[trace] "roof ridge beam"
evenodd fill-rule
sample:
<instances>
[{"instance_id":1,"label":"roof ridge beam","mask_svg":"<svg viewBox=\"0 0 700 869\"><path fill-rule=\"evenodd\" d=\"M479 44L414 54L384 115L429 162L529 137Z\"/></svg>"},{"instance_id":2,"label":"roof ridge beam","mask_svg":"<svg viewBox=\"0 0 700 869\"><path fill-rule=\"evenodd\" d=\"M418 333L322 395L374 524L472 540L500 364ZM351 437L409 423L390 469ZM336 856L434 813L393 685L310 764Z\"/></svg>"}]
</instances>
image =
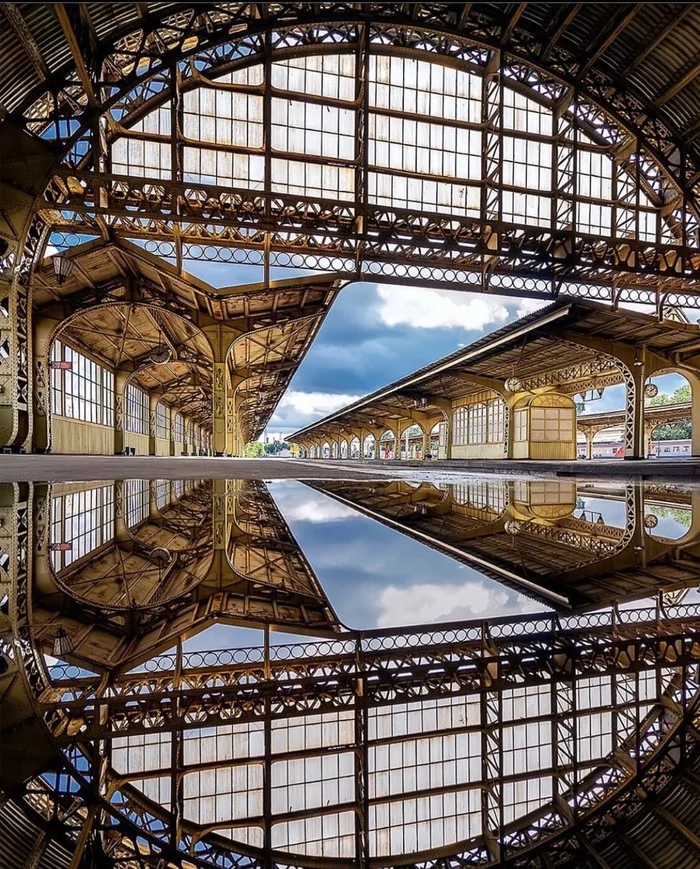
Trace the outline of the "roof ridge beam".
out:
<instances>
[{"instance_id":1,"label":"roof ridge beam","mask_svg":"<svg viewBox=\"0 0 700 869\"><path fill-rule=\"evenodd\" d=\"M44 60L41 50L19 8L19 3L2 3L1 7L9 24L20 42L30 62L40 81L47 81L50 77L49 70Z\"/></svg>"}]
</instances>

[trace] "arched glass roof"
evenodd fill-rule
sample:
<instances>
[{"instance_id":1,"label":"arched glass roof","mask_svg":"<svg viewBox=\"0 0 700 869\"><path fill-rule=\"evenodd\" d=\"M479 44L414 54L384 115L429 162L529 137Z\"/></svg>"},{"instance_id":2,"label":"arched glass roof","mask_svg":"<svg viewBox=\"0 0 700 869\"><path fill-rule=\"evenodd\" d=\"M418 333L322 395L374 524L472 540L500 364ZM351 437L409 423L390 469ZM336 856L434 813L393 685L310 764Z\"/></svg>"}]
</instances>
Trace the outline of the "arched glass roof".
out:
<instances>
[{"instance_id":1,"label":"arched glass roof","mask_svg":"<svg viewBox=\"0 0 700 869\"><path fill-rule=\"evenodd\" d=\"M700 262L691 158L672 131L609 83L596 64L641 14L637 6L618 10L599 35L591 28L589 49L563 50L569 30L584 24L580 8L558 13L550 35L536 3L508 12L490 30L486 23L495 9L464 9L458 21L450 4L417 5L410 21L392 3L340 10L329 4L310 14L304 7L268 7L258 21L247 17L250 10L222 5L193 16L184 8L162 23L155 17L96 53L90 66L75 60L77 77L27 100L14 116L33 133L64 148L64 167L54 173L39 213L53 225L57 246L97 232L104 223L116 234L147 239L151 249L167 256L331 270L351 277L552 297L562 291L612 301L683 304ZM660 111L693 82L687 74L656 99ZM538 18L539 55L524 35ZM672 34L672 21L654 40L658 47ZM60 23L66 33L81 29L69 16ZM97 66L104 77L88 81Z\"/></svg>"}]
</instances>

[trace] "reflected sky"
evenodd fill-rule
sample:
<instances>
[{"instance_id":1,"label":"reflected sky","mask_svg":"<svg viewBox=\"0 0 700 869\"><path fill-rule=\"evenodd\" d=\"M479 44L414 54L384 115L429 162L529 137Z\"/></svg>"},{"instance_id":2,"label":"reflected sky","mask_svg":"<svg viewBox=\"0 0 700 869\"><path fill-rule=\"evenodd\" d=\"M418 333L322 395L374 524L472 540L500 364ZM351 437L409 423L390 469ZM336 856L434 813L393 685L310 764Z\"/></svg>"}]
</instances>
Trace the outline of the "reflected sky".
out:
<instances>
[{"instance_id":1,"label":"reflected sky","mask_svg":"<svg viewBox=\"0 0 700 869\"><path fill-rule=\"evenodd\" d=\"M688 534L699 534L692 520L698 492L687 487L649 484L642 489L616 482L467 477L457 484L398 481L275 481L223 484L229 499L229 539L221 566L213 561L212 484L205 482L129 481L125 483L57 484L52 488L50 558L65 593L90 607L144 606L161 606L198 588L196 600L229 588L239 603L229 610L233 621L271 622L271 643L297 642L301 631L334 631L338 624L353 630L385 629L522 615L552 609L595 609L624 601L652 600L659 582L686 595L698 572L687 546ZM218 623L205 628L201 618L182 636L185 650L256 647L263 643L262 630ZM115 509L117 488L122 494L127 529L120 531ZM263 616L262 602L279 593L279 611ZM200 532L192 539L192 523L197 515ZM634 534L634 527L644 530L641 541Z\"/></svg>"},{"instance_id":2,"label":"reflected sky","mask_svg":"<svg viewBox=\"0 0 700 869\"><path fill-rule=\"evenodd\" d=\"M465 565L368 517L297 481L284 480L266 483L274 500L313 569L342 623L351 629L366 629L475 619L540 612L547 608L540 602L509 588ZM208 649L256 646L262 644L262 631L221 624L217 624L186 641L183 648L191 651ZM275 630L271 635L272 644L297 641L297 636Z\"/></svg>"},{"instance_id":3,"label":"reflected sky","mask_svg":"<svg viewBox=\"0 0 700 869\"><path fill-rule=\"evenodd\" d=\"M355 629L365 629L512 615L541 611L542 604L512 590L466 566L359 513L296 481L282 481L269 484L271 493L344 624Z\"/></svg>"}]
</instances>

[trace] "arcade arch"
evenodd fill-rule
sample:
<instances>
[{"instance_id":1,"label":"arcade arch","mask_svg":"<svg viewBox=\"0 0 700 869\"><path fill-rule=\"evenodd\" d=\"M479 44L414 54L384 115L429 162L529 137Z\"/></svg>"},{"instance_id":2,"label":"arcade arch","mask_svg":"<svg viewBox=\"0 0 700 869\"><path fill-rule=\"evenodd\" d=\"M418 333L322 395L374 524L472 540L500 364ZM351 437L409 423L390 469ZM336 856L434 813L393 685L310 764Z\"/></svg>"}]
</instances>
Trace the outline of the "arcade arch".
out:
<instances>
[{"instance_id":1,"label":"arcade arch","mask_svg":"<svg viewBox=\"0 0 700 869\"><path fill-rule=\"evenodd\" d=\"M33 399L35 412L30 446L43 451L51 449L52 423L51 393L67 379L72 383L71 361L62 351L55 359L51 357L53 344L58 335L64 344L101 365L114 381L109 415L114 419L114 435L86 427L61 436L57 448L72 452L118 452L134 448L140 453L153 452L156 404L159 400L180 411L185 419L182 452L206 449L222 454L242 454L245 443L259 436L325 315L339 285L336 279L312 277L276 281L273 287L262 287L258 284L224 288L213 287L127 241L97 240L80 244L62 255L70 265L68 276L59 279L49 258L34 273L33 349L35 354ZM148 392L148 409L136 443L123 444L118 424L128 377L138 371L131 386ZM93 424L93 418L78 420ZM141 369L150 366L147 376Z\"/></svg>"},{"instance_id":2,"label":"arcade arch","mask_svg":"<svg viewBox=\"0 0 700 869\"><path fill-rule=\"evenodd\" d=\"M43 451L101 453L110 454L133 450L140 455L157 454L157 405L163 404L168 407L170 437L174 415L181 412L191 441L206 442L211 425L211 345L199 328L180 314L141 302L110 302L81 308L60 321L51 305L43 309L44 316L36 321L37 380L42 384L35 396L42 413L38 418L34 433L35 447Z\"/></svg>"},{"instance_id":3,"label":"arcade arch","mask_svg":"<svg viewBox=\"0 0 700 869\"><path fill-rule=\"evenodd\" d=\"M688 324L658 320L637 313L610 310L596 304L568 299L561 300L369 395L292 435L292 439L339 426L364 426L381 439L381 456L405 454L406 433L415 424L415 434L435 431L437 425L438 457L490 459L511 458L576 459L576 429L586 432L589 449L595 432L613 423L621 426L621 456L642 459L646 454L645 417L658 416L658 408L648 408L649 380L677 369L691 382L700 382L700 363L696 328ZM578 415L574 398L582 404L588 394L602 395L606 388L620 388L623 406L613 413ZM693 401L678 411L681 416L700 412L700 390L690 390ZM691 441L694 453L700 446L700 439Z\"/></svg>"}]
</instances>

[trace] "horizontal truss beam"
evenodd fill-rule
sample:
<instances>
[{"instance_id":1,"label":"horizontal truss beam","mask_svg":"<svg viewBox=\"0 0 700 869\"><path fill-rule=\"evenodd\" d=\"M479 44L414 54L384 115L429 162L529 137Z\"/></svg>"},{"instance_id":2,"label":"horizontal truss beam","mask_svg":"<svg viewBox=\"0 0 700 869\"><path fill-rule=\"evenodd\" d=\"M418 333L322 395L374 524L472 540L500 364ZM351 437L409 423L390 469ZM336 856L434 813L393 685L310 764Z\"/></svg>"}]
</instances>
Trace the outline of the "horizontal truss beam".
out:
<instances>
[{"instance_id":1,"label":"horizontal truss beam","mask_svg":"<svg viewBox=\"0 0 700 869\"><path fill-rule=\"evenodd\" d=\"M361 216L354 203L208 185L64 169L57 173L38 209L53 230L67 234L99 233L98 217L118 236L145 238L174 245L177 239L190 248L213 248L241 248L243 253L231 259L262 263L268 249L277 264L326 269L370 280L430 282L453 286L544 297L555 295L566 285L629 288L655 295L672 292L695 296L700 275L700 251L680 244L663 244L622 237L605 237L476 217L464 217L363 204Z\"/></svg>"},{"instance_id":2,"label":"horizontal truss beam","mask_svg":"<svg viewBox=\"0 0 700 869\"><path fill-rule=\"evenodd\" d=\"M92 739L107 739L131 734L203 727L227 721L234 709L236 721L260 720L267 702L272 701L277 716L292 716L342 708L353 708L357 681L362 676L366 683L363 701L370 707L431 698L504 691L520 686L556 683L566 672L581 678L693 664L700 660L700 617L645 622L643 636L638 623L633 629L591 630L559 635L539 634L493 642L493 654L484 654L483 639L415 647L395 646L391 636L380 643L390 647L381 653L367 650L361 641L336 641L349 650L318 657L202 669L139 674L124 676L104 691L94 679L60 680L41 697L49 723L60 743L71 743L79 736ZM100 716L94 715L99 700Z\"/></svg>"}]
</instances>

